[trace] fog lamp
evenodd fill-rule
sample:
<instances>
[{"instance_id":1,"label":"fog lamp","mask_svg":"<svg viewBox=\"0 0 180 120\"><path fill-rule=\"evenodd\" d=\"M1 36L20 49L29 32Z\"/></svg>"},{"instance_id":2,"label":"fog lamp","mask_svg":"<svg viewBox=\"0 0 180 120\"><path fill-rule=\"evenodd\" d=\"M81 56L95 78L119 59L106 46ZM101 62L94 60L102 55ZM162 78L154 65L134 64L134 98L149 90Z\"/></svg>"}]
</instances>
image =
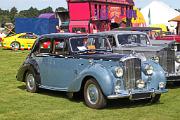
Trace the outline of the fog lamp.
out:
<instances>
[{"instance_id":1,"label":"fog lamp","mask_svg":"<svg viewBox=\"0 0 180 120\"><path fill-rule=\"evenodd\" d=\"M115 93L120 93L120 90L121 86L120 88L121 84L121 81L119 80L117 80L115 86Z\"/></svg>"},{"instance_id":2,"label":"fog lamp","mask_svg":"<svg viewBox=\"0 0 180 120\"><path fill-rule=\"evenodd\" d=\"M176 58L176 62L179 63L180 63L180 55L177 55Z\"/></svg>"},{"instance_id":3,"label":"fog lamp","mask_svg":"<svg viewBox=\"0 0 180 120\"><path fill-rule=\"evenodd\" d=\"M137 80L136 82L136 86L141 89L145 87L145 82L142 80Z\"/></svg>"},{"instance_id":4,"label":"fog lamp","mask_svg":"<svg viewBox=\"0 0 180 120\"><path fill-rule=\"evenodd\" d=\"M160 89L165 88L165 83L164 82L160 82L159 85L159 87Z\"/></svg>"},{"instance_id":5,"label":"fog lamp","mask_svg":"<svg viewBox=\"0 0 180 120\"><path fill-rule=\"evenodd\" d=\"M154 70L153 66L149 65L146 65L145 68L145 74L148 75L152 75Z\"/></svg>"}]
</instances>

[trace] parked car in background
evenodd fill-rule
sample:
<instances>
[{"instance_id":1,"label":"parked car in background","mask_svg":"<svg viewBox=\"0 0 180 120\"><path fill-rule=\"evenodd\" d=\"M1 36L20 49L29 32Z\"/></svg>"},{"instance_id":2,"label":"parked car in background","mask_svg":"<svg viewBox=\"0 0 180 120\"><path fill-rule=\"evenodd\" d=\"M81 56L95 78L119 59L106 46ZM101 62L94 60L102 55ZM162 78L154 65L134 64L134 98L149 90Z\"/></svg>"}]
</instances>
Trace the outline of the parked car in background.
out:
<instances>
[{"instance_id":1,"label":"parked car in background","mask_svg":"<svg viewBox=\"0 0 180 120\"><path fill-rule=\"evenodd\" d=\"M21 49L19 48L27 49L32 47L34 43L37 38L37 37L38 36L33 33L20 33L18 34L10 34L3 38L2 41L2 47L6 49Z\"/></svg>"},{"instance_id":2,"label":"parked car in background","mask_svg":"<svg viewBox=\"0 0 180 120\"><path fill-rule=\"evenodd\" d=\"M156 45L152 45L150 40L146 33L142 32L134 31L109 31L105 32L102 32L96 33L100 35L105 35L109 40L111 44L112 47L113 45L113 52L117 53L126 54L130 54L134 52L137 53L144 53L147 59L150 59L155 61L161 65L166 72L166 76L169 82L170 81L179 81L180 79L180 58L179 54L176 53L174 48L170 47L174 41L170 42L169 42L168 46L167 44L162 45L163 44L162 42L164 41L160 41L161 45Z\"/></svg>"},{"instance_id":3,"label":"parked car in background","mask_svg":"<svg viewBox=\"0 0 180 120\"><path fill-rule=\"evenodd\" d=\"M2 44L2 39L6 36L2 31L4 30L0 29L0 47L2 46L1 42Z\"/></svg>"},{"instance_id":4,"label":"parked car in background","mask_svg":"<svg viewBox=\"0 0 180 120\"><path fill-rule=\"evenodd\" d=\"M175 41L177 42L173 45L176 47L177 51L180 51L180 35L176 35L170 32L163 32L161 28L155 27L127 27L123 28L116 28L112 30L119 31L138 31L147 33L150 39L153 40L164 40L171 41ZM164 43L163 41L162 43Z\"/></svg>"},{"instance_id":5,"label":"parked car in background","mask_svg":"<svg viewBox=\"0 0 180 120\"><path fill-rule=\"evenodd\" d=\"M96 35L82 35L64 33L54 34L44 35L39 38L36 42L31 52L28 56L25 61L20 68L17 75L17 80L20 81L25 82L26 84L27 91L32 92L37 92L39 88L61 91L65 91L71 94L82 91L86 105L92 108L96 108L96 109L105 107L107 103L107 99L129 98L130 100L147 99L152 102L156 102L159 100L162 93L167 92L167 89L165 89L166 84L166 80L164 71L161 66L157 63L151 60L147 61L142 61L138 58L133 55L113 54L112 50L107 38ZM48 47L43 47L45 42L50 43Z\"/></svg>"}]
</instances>

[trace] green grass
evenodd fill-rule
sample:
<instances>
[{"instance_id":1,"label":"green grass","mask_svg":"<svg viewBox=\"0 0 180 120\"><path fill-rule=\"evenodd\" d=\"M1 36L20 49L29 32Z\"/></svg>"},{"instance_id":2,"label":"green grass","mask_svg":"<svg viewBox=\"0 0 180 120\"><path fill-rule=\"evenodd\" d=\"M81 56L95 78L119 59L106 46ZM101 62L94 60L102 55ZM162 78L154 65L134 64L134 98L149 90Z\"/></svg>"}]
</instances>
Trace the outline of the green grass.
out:
<instances>
[{"instance_id":1,"label":"green grass","mask_svg":"<svg viewBox=\"0 0 180 120\"><path fill-rule=\"evenodd\" d=\"M170 88L168 93L162 95L160 103L156 104L150 104L143 101L133 102L122 100L109 101L107 108L100 110L90 109L84 104L83 100L73 99L68 99L65 94L65 93L46 90L41 90L40 93L32 93L26 92L25 88L25 84L17 81L15 77L18 69L27 55L29 51L23 51L25 52L20 51L16 52L9 50L4 50L0 49L0 120L39 120L37 119L46 120L91 120L95 119L106 120L140 120L180 120L180 87L176 86L175 90Z\"/></svg>"}]
</instances>

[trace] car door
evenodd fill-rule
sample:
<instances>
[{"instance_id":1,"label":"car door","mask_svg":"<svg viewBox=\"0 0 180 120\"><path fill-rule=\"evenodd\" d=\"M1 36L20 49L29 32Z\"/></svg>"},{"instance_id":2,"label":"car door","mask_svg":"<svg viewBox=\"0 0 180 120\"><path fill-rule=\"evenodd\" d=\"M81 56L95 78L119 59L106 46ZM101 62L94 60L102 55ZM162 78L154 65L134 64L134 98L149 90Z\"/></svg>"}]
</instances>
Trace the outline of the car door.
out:
<instances>
[{"instance_id":1,"label":"car door","mask_svg":"<svg viewBox=\"0 0 180 120\"><path fill-rule=\"evenodd\" d=\"M30 47L30 49L33 45L37 37L38 36L33 35L35 34L26 33L26 34L19 36L17 40L21 45L22 47L23 45L25 49L26 48Z\"/></svg>"},{"instance_id":2,"label":"car door","mask_svg":"<svg viewBox=\"0 0 180 120\"><path fill-rule=\"evenodd\" d=\"M75 79L77 72L76 67L77 69L76 59L69 55L67 43L65 39L59 38L55 38L53 44L53 54L50 58L49 60L50 62L49 71L48 73L49 83L51 83L51 87L55 87L53 88L61 90L63 91L66 91L71 82Z\"/></svg>"},{"instance_id":3,"label":"car door","mask_svg":"<svg viewBox=\"0 0 180 120\"><path fill-rule=\"evenodd\" d=\"M35 57L34 58L38 65L41 79L41 84L44 86L50 86L51 84L50 80L48 79L50 79L48 75L50 63L50 59L52 51L52 43L50 39L46 38L46 39L39 40L40 42L35 46L37 47L34 53L35 55Z\"/></svg>"}]
</instances>

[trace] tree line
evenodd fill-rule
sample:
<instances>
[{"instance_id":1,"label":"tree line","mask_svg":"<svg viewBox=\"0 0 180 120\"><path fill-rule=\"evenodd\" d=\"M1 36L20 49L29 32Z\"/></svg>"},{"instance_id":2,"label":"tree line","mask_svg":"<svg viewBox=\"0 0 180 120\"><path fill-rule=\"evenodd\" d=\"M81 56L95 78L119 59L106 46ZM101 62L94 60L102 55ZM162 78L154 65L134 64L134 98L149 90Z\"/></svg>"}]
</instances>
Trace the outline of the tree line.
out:
<instances>
[{"instance_id":1,"label":"tree line","mask_svg":"<svg viewBox=\"0 0 180 120\"><path fill-rule=\"evenodd\" d=\"M18 11L16 7L13 7L9 10L2 10L0 7L0 22L2 28L3 26L3 24L6 23L13 23L15 22L15 18L18 17L27 18L38 17L40 14L45 13L52 13L54 12L52 8L52 7L49 6L49 7L39 10L37 8L31 7L27 10L24 10ZM56 11L63 11L67 10L63 7L60 7L55 10Z\"/></svg>"}]
</instances>

